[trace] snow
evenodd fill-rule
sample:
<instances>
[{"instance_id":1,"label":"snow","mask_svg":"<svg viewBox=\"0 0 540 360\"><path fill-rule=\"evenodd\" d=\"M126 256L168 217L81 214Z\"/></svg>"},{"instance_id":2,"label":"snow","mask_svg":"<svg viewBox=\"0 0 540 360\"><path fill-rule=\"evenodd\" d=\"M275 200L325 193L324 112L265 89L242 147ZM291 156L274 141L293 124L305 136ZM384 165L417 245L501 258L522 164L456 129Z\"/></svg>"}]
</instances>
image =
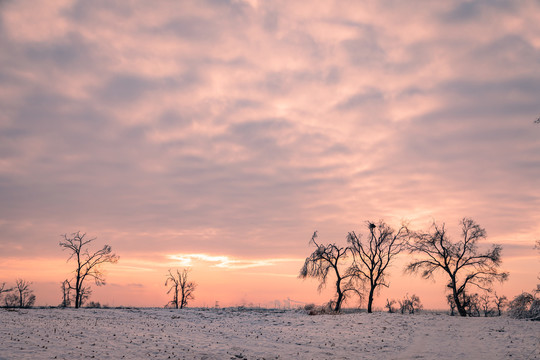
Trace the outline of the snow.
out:
<instances>
[{"instance_id":1,"label":"snow","mask_svg":"<svg viewBox=\"0 0 540 360\"><path fill-rule=\"evenodd\" d=\"M261 309L123 309L42 309L0 310L0 359L76 359L85 358L110 359L334 359L540 359L540 323L513 319L507 317L475 318L452 317L445 314L425 313L410 315L379 313L348 313L340 315L309 316L304 311Z\"/></svg>"}]
</instances>

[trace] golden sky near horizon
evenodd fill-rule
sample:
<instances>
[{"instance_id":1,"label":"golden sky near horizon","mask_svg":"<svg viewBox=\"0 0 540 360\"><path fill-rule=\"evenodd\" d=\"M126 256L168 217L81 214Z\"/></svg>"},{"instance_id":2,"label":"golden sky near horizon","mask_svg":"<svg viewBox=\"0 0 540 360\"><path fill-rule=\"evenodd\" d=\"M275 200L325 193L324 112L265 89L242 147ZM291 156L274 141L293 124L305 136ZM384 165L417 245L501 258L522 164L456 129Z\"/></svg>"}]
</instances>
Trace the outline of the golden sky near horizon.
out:
<instances>
[{"instance_id":1,"label":"golden sky near horizon","mask_svg":"<svg viewBox=\"0 0 540 360\"><path fill-rule=\"evenodd\" d=\"M540 114L540 5L534 0L509 2L487 1L404 2L332 1L309 3L298 1L134 1L123 3L103 1L23 1L0 2L0 234L0 284L22 277L34 283L38 305L60 303L60 282L69 275L70 267L58 244L61 234L82 231L96 238L95 247L108 243L120 257L119 264L106 266L109 285L94 289L93 300L116 305L163 306L167 299L164 283L167 269L191 265L193 278L199 285L193 305L275 304L290 299L302 302L323 302L331 296L330 290L318 295L315 282L296 279L304 258L310 254L309 239L316 229L322 242L344 243L348 231L361 231L366 221L383 219L393 227L407 219L413 229L427 229L434 220L457 233L460 218L471 217L487 230L487 243L503 244L503 269L510 272L510 280L498 290L511 296L535 287L540 269L540 258L532 248L540 233L540 124L533 124ZM377 301L417 293L427 307L444 307L444 279L432 282L401 273L410 255L403 254L391 269L390 288L383 290Z\"/></svg>"}]
</instances>

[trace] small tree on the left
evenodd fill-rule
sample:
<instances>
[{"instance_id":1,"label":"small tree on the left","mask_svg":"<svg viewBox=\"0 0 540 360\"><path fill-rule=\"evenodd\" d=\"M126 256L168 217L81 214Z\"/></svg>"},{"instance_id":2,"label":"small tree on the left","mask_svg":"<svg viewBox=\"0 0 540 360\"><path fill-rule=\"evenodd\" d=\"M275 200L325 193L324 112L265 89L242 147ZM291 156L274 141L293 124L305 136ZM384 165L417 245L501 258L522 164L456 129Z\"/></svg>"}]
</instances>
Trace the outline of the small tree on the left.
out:
<instances>
[{"instance_id":1,"label":"small tree on the left","mask_svg":"<svg viewBox=\"0 0 540 360\"><path fill-rule=\"evenodd\" d=\"M172 292L174 298L167 305L173 306L174 308L179 309L177 308L183 309L188 303L188 301L194 299L194 295L193 294L195 290L197 285L193 282L188 280L189 269L185 268L181 272L177 269L175 274L169 269L165 286L171 285L167 293L168 294Z\"/></svg>"},{"instance_id":2,"label":"small tree on the left","mask_svg":"<svg viewBox=\"0 0 540 360\"><path fill-rule=\"evenodd\" d=\"M86 234L78 231L70 235L64 234L63 239L59 244L64 250L67 249L70 253L68 260L75 259L76 263L76 267L74 271L74 277L68 281L63 286L74 291L74 304L75 308L81 307L84 301L90 295L90 287L85 285L86 278L92 278L97 286L106 285L104 274L101 269L101 265L107 263L118 263L119 256L113 253L110 245L105 245L100 250L90 253L87 245L97 238L86 239Z\"/></svg>"}]
</instances>

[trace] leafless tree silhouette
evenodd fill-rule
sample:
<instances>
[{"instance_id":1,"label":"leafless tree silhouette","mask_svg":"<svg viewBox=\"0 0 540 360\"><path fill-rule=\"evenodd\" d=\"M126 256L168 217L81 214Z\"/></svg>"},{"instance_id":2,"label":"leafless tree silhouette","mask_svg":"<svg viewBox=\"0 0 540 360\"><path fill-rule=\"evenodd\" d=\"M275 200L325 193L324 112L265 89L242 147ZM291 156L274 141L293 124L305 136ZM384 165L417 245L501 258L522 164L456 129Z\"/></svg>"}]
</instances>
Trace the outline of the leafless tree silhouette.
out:
<instances>
[{"instance_id":1,"label":"leafless tree silhouette","mask_svg":"<svg viewBox=\"0 0 540 360\"><path fill-rule=\"evenodd\" d=\"M480 316L480 299L478 293L471 294L465 293L464 292L462 299L463 299L462 303L465 309L467 316L473 317L477 317Z\"/></svg>"},{"instance_id":2,"label":"leafless tree silhouette","mask_svg":"<svg viewBox=\"0 0 540 360\"><path fill-rule=\"evenodd\" d=\"M1 300L3 296L2 294L9 293L14 289L12 288L6 288L6 284L4 281L0 287L0 300Z\"/></svg>"},{"instance_id":3,"label":"leafless tree silhouette","mask_svg":"<svg viewBox=\"0 0 540 360\"><path fill-rule=\"evenodd\" d=\"M498 296L496 292L494 295L494 303L496 307L498 315L499 317L500 315L501 317L502 311L508 305L508 301L506 296Z\"/></svg>"},{"instance_id":4,"label":"leafless tree silhouette","mask_svg":"<svg viewBox=\"0 0 540 360\"><path fill-rule=\"evenodd\" d=\"M423 308L423 306L421 303L420 299L417 295L413 294L410 298L408 294L406 294L404 298L402 300L398 300L398 302L400 309L401 314L408 312L409 314L413 314Z\"/></svg>"},{"instance_id":5,"label":"leafless tree silhouette","mask_svg":"<svg viewBox=\"0 0 540 360\"><path fill-rule=\"evenodd\" d=\"M61 287L62 292L63 296L62 302L60 306L63 307L69 307L71 304L71 299L70 295L71 287L69 282L67 279L62 282Z\"/></svg>"},{"instance_id":6,"label":"leafless tree silhouette","mask_svg":"<svg viewBox=\"0 0 540 360\"><path fill-rule=\"evenodd\" d=\"M393 305L396 303L396 300L392 299L392 300L387 299L386 302L385 308L387 309L389 313L394 313L396 309L395 309Z\"/></svg>"},{"instance_id":7,"label":"leafless tree silhouette","mask_svg":"<svg viewBox=\"0 0 540 360\"><path fill-rule=\"evenodd\" d=\"M36 297L35 296L30 288L30 286L32 283L22 279L17 279L15 287L11 290L13 291L5 297L5 305L8 307L17 307L22 308L29 307L33 306Z\"/></svg>"},{"instance_id":8,"label":"leafless tree silhouette","mask_svg":"<svg viewBox=\"0 0 540 360\"><path fill-rule=\"evenodd\" d=\"M426 233L416 233L408 246L411 253L423 255L422 259L413 261L406 267L406 271L412 273L421 272L422 277L431 278L436 271L440 270L447 274L450 280L447 286L452 292L452 296L460 316L467 316L467 311L464 303L467 298L467 289L471 284L486 291L494 280L505 281L509 273L498 271L501 261L502 246L494 244L489 251L480 252L477 245L478 241L486 238L486 231L471 219L465 218L461 220L462 238L457 242L450 242L446 232L445 225L439 226L434 223L430 232Z\"/></svg>"},{"instance_id":9,"label":"leafless tree silhouette","mask_svg":"<svg viewBox=\"0 0 540 360\"><path fill-rule=\"evenodd\" d=\"M354 260L351 271L354 275L358 277L369 286L369 291L367 309L368 313L372 313L372 308L375 292L380 286L389 287L385 280L386 271L393 258L401 252L409 234L407 227L404 224L396 231L383 221L379 221L379 223L367 222L367 227L369 231L368 240L363 240L361 235L358 235L354 232L350 232L347 237Z\"/></svg>"},{"instance_id":10,"label":"leafless tree silhouette","mask_svg":"<svg viewBox=\"0 0 540 360\"><path fill-rule=\"evenodd\" d=\"M349 293L353 293L360 294L356 287L357 281L354 272L351 271L351 267L345 268L343 262L351 251L349 247L340 247L335 244L331 244L323 245L316 242L317 232L314 233L309 243L316 247L312 254L306 258L305 262L300 271L299 277L303 279L310 277L315 278L319 280L318 290L320 291L325 287L328 277L329 272L332 270L336 277L336 295L335 304L333 307L334 312L340 312L343 301L346 299Z\"/></svg>"},{"instance_id":11,"label":"leafless tree silhouette","mask_svg":"<svg viewBox=\"0 0 540 360\"><path fill-rule=\"evenodd\" d=\"M452 294L448 294L446 298L447 299L447 303L449 304L451 312L450 315L452 316L456 315L455 314L456 305L453 299L453 295Z\"/></svg>"},{"instance_id":12,"label":"leafless tree silhouette","mask_svg":"<svg viewBox=\"0 0 540 360\"><path fill-rule=\"evenodd\" d=\"M516 297L508 304L508 315L514 318L530 319L531 320L540 321L540 299L533 294L524 292Z\"/></svg>"},{"instance_id":13,"label":"leafless tree silhouette","mask_svg":"<svg viewBox=\"0 0 540 360\"><path fill-rule=\"evenodd\" d=\"M184 268L181 273L177 268L175 275L169 270L165 284L165 286L171 284L171 286L166 294L173 293L173 299L168 303L173 306L177 309L179 308L181 309L188 305L188 301L194 298L194 292L197 286L194 282L188 281L188 276L189 272L190 272L188 268Z\"/></svg>"},{"instance_id":14,"label":"leafless tree silhouette","mask_svg":"<svg viewBox=\"0 0 540 360\"><path fill-rule=\"evenodd\" d=\"M75 259L76 263L76 267L74 271L74 277L69 281L66 280L70 290L74 290L74 304L75 308L79 308L89 296L91 292L90 287L84 286L86 278L93 278L96 285L100 286L106 284L104 274L101 269L101 265L105 263L116 263L119 258L116 254L113 254L110 245L104 245L103 248L92 253L87 248L88 244L97 238L85 239L86 233L81 234L79 231L68 236L67 233L63 235L64 240L59 243L63 250L67 249L70 253L68 260Z\"/></svg>"},{"instance_id":15,"label":"leafless tree silhouette","mask_svg":"<svg viewBox=\"0 0 540 360\"><path fill-rule=\"evenodd\" d=\"M491 316L493 314L493 310L491 306L492 302L492 299L489 293L487 291L478 296L478 301L480 309L483 311L485 317Z\"/></svg>"}]
</instances>

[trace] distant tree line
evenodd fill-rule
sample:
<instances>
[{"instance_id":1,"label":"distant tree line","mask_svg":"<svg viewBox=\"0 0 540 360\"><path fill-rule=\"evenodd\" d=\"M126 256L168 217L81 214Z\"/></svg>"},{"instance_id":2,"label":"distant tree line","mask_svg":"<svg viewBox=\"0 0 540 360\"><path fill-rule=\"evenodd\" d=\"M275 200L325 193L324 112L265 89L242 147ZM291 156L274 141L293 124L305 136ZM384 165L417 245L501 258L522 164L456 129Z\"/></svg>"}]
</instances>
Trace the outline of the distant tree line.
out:
<instances>
[{"instance_id":1,"label":"distant tree line","mask_svg":"<svg viewBox=\"0 0 540 360\"><path fill-rule=\"evenodd\" d=\"M31 282L21 279L16 279L15 286L10 288L6 287L6 283L2 283L0 287L0 302L3 298L3 306L10 308L28 308L33 306L36 298L33 292L30 288Z\"/></svg>"}]
</instances>

